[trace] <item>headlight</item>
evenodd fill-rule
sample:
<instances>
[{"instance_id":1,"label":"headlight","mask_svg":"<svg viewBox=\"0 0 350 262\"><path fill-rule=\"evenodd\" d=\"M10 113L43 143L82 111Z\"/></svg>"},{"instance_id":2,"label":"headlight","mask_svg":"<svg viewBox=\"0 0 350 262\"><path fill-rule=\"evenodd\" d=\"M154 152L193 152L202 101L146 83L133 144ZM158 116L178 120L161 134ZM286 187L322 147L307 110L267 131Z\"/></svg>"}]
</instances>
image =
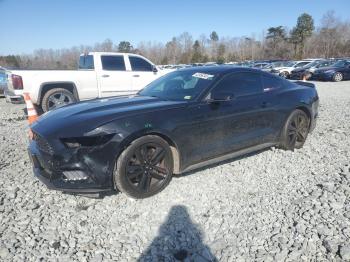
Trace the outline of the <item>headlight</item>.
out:
<instances>
[{"instance_id":1,"label":"headlight","mask_svg":"<svg viewBox=\"0 0 350 262\"><path fill-rule=\"evenodd\" d=\"M107 134L109 135L92 136L68 138L62 138L60 139L64 145L68 148L88 147L95 146L103 145L104 144L111 140L114 135L115 134Z\"/></svg>"}]
</instances>

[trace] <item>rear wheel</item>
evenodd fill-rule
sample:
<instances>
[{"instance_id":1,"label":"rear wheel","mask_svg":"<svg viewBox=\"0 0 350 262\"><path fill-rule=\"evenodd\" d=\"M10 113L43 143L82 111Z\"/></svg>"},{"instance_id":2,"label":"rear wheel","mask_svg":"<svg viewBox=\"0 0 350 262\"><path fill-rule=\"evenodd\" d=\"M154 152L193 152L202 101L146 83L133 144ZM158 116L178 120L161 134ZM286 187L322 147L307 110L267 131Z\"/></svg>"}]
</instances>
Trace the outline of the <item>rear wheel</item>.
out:
<instances>
[{"instance_id":1,"label":"rear wheel","mask_svg":"<svg viewBox=\"0 0 350 262\"><path fill-rule=\"evenodd\" d=\"M339 72L336 72L333 77L333 81L338 82L342 81L343 79L343 74Z\"/></svg>"},{"instance_id":2,"label":"rear wheel","mask_svg":"<svg viewBox=\"0 0 350 262\"><path fill-rule=\"evenodd\" d=\"M140 138L136 140L128 147L124 151L120 156L117 161L116 169L114 175L114 180L117 188L122 192L133 198L144 198L149 197L160 192L168 185L171 180L173 171L173 160L171 150L166 141L157 136L149 135Z\"/></svg>"},{"instance_id":3,"label":"rear wheel","mask_svg":"<svg viewBox=\"0 0 350 262\"><path fill-rule=\"evenodd\" d=\"M69 91L63 88L55 88L46 92L42 100L41 106L44 112L46 112L63 106L69 104L77 102L77 100L75 96Z\"/></svg>"},{"instance_id":4,"label":"rear wheel","mask_svg":"<svg viewBox=\"0 0 350 262\"><path fill-rule=\"evenodd\" d=\"M288 118L283 129L281 137L281 148L288 150L292 150L302 148L306 140L309 130L310 119L304 111L297 109L295 109Z\"/></svg>"}]
</instances>

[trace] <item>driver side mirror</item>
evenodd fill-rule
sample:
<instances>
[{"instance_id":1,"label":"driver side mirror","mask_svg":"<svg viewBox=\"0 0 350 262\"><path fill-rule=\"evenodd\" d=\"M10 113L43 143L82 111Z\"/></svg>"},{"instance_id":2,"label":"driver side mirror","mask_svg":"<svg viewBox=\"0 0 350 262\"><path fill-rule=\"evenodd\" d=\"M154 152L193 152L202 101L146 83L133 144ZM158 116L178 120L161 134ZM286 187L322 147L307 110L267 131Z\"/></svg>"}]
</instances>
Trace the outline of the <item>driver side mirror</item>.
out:
<instances>
[{"instance_id":1,"label":"driver side mirror","mask_svg":"<svg viewBox=\"0 0 350 262\"><path fill-rule=\"evenodd\" d=\"M233 94L225 93L212 93L210 98L207 100L209 104L210 103L224 102L233 100L234 97Z\"/></svg>"},{"instance_id":2,"label":"driver side mirror","mask_svg":"<svg viewBox=\"0 0 350 262\"><path fill-rule=\"evenodd\" d=\"M158 70L156 66L154 65L152 65L152 70L154 73L158 72Z\"/></svg>"}]
</instances>

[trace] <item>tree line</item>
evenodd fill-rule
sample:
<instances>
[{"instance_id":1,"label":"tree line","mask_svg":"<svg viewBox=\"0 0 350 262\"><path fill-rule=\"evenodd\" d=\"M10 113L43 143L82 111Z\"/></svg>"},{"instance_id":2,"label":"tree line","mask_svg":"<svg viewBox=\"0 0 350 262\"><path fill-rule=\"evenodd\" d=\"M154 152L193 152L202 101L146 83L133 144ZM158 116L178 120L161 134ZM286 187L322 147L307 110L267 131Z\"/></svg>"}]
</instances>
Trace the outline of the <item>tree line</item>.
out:
<instances>
[{"instance_id":1,"label":"tree line","mask_svg":"<svg viewBox=\"0 0 350 262\"><path fill-rule=\"evenodd\" d=\"M81 53L92 51L130 52L140 54L148 58L156 64L179 64L202 63L211 61L221 63L235 61L270 59L292 59L315 58L350 57L350 22L342 20L335 15L334 11L328 11L321 19L319 26L314 26L314 20L311 15L304 13L297 18L296 25L290 29L281 25L271 27L258 38L256 35L239 37L220 37L216 31L212 31L208 36L204 34L195 39L187 31L165 43L148 41L141 42L134 46L128 41L122 41L117 44L108 39L92 46L83 45L65 49L37 49L32 54L0 56L0 66L25 69L76 69L78 57Z\"/></svg>"}]
</instances>

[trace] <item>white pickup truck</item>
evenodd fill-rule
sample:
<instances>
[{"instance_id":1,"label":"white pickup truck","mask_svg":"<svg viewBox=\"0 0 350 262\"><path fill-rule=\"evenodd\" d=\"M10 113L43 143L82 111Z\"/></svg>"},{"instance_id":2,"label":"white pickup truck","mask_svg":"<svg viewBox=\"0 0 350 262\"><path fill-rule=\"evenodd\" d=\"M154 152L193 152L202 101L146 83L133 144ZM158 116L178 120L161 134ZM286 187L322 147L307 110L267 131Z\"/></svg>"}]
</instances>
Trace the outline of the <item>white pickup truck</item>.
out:
<instances>
[{"instance_id":1,"label":"white pickup truck","mask_svg":"<svg viewBox=\"0 0 350 262\"><path fill-rule=\"evenodd\" d=\"M76 101L112 96L127 95L133 94L137 92L149 83L173 70L160 69L147 59L139 55L126 53L96 52L89 53L80 55L78 70L13 70L8 73L8 93L11 94L11 90L14 95L18 95L18 91L28 92L33 103L39 107L45 112Z\"/></svg>"}]
</instances>

